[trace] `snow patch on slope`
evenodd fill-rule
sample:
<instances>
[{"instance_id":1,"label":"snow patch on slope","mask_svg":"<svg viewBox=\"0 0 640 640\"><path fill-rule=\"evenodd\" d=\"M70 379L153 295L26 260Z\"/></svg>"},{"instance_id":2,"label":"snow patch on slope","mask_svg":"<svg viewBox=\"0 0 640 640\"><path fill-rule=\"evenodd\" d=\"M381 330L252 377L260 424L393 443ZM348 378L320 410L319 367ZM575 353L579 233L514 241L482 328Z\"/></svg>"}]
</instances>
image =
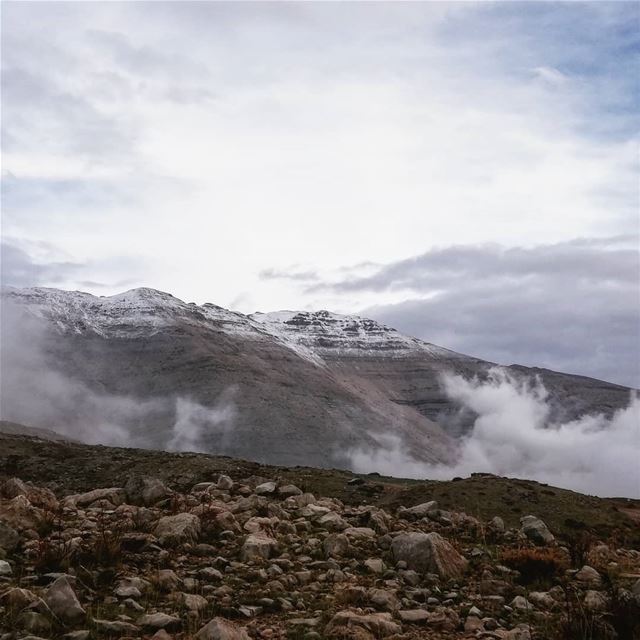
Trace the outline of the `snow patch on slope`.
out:
<instances>
[{"instance_id":1,"label":"snow patch on slope","mask_svg":"<svg viewBox=\"0 0 640 640\"><path fill-rule=\"evenodd\" d=\"M435 359L463 358L465 356L402 334L394 329L369 319L354 315L345 315L324 311L312 312L279 311L268 313L255 313L249 317L262 324L269 333L303 349L322 356L349 356L354 357L376 355L396 358L419 352L426 354Z\"/></svg>"}]
</instances>

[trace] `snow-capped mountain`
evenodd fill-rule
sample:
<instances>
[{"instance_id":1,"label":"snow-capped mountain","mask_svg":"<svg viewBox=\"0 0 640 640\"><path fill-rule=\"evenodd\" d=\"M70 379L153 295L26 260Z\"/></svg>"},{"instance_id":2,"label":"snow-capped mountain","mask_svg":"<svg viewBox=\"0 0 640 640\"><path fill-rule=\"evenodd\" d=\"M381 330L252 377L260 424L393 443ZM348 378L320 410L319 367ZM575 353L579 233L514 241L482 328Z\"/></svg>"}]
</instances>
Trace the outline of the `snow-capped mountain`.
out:
<instances>
[{"instance_id":1,"label":"snow-capped mountain","mask_svg":"<svg viewBox=\"0 0 640 640\"><path fill-rule=\"evenodd\" d=\"M481 377L491 367L489 363L420 341L369 319L332 313L287 311L242 315L211 304L186 303L164 292L143 288L108 297L43 288L4 289L2 293L2 353L1 418L55 430L89 441L152 447L204 450L289 465L349 466L349 452L354 449L375 451L399 443L413 459L445 463L452 458L456 438L468 427L474 417L464 413L442 392L441 375L445 372ZM517 375L539 374L557 407L572 418L590 412L611 412L628 404L629 391L617 385L548 371L511 367Z\"/></svg>"}]
</instances>

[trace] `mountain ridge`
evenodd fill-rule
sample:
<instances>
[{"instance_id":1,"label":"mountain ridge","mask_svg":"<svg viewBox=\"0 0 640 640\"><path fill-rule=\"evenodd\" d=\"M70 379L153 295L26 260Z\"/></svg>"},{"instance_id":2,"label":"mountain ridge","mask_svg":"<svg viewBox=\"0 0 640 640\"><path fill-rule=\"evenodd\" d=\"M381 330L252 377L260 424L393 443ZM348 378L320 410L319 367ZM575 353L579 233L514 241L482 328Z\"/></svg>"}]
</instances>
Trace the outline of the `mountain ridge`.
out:
<instances>
[{"instance_id":1,"label":"mountain ridge","mask_svg":"<svg viewBox=\"0 0 640 640\"><path fill-rule=\"evenodd\" d=\"M40 287L3 289L3 343L9 346L2 361L9 376L2 389L3 419L45 428L62 425L73 438L85 432L96 442L113 432L125 440L105 443L162 448L181 446L275 463L349 467L352 450L377 452L388 448L391 436L409 457L432 465L454 460L457 441L473 426L474 415L449 399L442 386L443 374L483 378L497 365L418 340L367 318L328 312L286 311L245 315L210 303L197 306L155 289L140 288L107 297ZM596 412L610 414L628 404L629 390L621 386L579 376L535 370L549 391L549 400L558 416L573 418ZM533 370L517 366L500 368L526 380Z\"/></svg>"}]
</instances>

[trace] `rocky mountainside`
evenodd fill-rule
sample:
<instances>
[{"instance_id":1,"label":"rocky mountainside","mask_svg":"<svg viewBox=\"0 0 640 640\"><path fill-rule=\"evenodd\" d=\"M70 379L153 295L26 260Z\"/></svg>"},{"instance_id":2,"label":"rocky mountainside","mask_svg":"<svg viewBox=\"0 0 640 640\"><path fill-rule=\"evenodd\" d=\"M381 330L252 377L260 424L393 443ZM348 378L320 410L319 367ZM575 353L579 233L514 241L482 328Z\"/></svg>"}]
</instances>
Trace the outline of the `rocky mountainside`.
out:
<instances>
[{"instance_id":1,"label":"rocky mountainside","mask_svg":"<svg viewBox=\"0 0 640 640\"><path fill-rule=\"evenodd\" d=\"M637 523L639 501L598 499L531 482L480 474L453 482L408 481L330 470L270 467L227 457L111 448L0 433L0 636L5 640L100 640L119 637L161 640L436 640L568 640L635 640L640 632L640 556ZM465 497L483 507L481 514L462 507Z\"/></svg>"},{"instance_id":2,"label":"rocky mountainside","mask_svg":"<svg viewBox=\"0 0 640 640\"><path fill-rule=\"evenodd\" d=\"M322 311L239 314L208 303L200 306L152 289L137 289L109 297L42 288L6 289L2 293L2 419L52 429L85 441L161 448L209 451L274 463L349 467L353 448L371 452L388 447L390 434L412 458L427 462L447 462L452 459L456 438L467 430L474 416L461 410L442 390L441 375L446 372L468 376L485 376L492 364L405 336L372 320ZM591 412L609 413L628 404L629 389L583 377L511 366L513 376L539 375L549 391L549 399L557 415L572 418Z\"/></svg>"}]
</instances>

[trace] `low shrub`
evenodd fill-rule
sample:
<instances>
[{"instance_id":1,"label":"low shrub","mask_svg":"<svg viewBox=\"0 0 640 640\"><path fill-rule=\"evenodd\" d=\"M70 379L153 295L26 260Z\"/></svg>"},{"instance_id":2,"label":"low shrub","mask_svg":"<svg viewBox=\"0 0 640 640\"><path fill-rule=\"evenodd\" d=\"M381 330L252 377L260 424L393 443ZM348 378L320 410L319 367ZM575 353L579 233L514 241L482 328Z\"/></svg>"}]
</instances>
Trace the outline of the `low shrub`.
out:
<instances>
[{"instance_id":1,"label":"low shrub","mask_svg":"<svg viewBox=\"0 0 640 640\"><path fill-rule=\"evenodd\" d=\"M500 556L500 561L506 566L519 572L520 576L520 582L526 585L530 585L535 583L546 584L552 582L554 578L560 577L568 567L568 562L565 555L555 548L525 548L505 549Z\"/></svg>"}]
</instances>

